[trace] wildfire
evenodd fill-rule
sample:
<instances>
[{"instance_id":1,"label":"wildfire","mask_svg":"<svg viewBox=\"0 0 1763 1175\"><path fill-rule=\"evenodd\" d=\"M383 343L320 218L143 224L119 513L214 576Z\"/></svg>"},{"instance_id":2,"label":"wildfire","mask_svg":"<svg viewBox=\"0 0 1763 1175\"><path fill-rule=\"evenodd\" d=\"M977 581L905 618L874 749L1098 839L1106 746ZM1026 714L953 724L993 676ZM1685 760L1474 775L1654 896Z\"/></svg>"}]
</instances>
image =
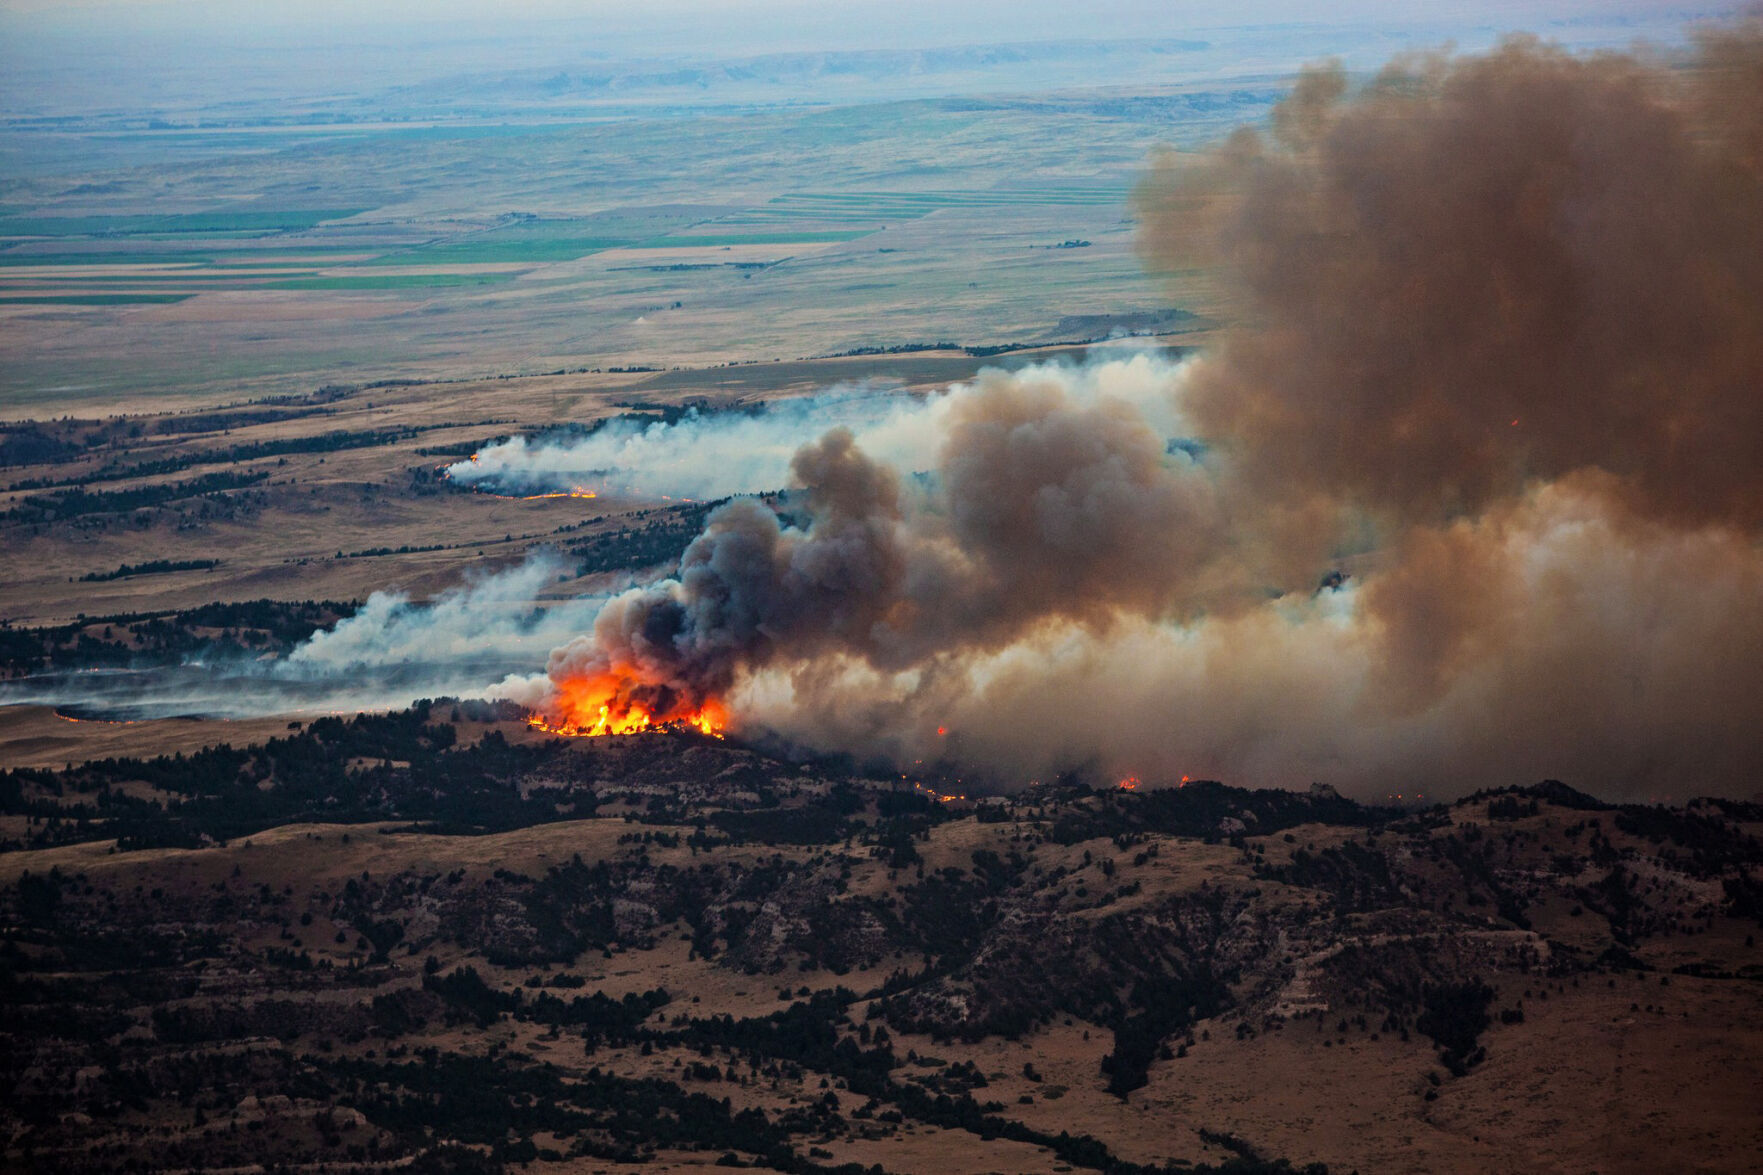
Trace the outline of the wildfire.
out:
<instances>
[{"instance_id":1,"label":"wildfire","mask_svg":"<svg viewBox=\"0 0 1763 1175\"><path fill-rule=\"evenodd\" d=\"M526 495L500 494L482 487L473 487L476 492L505 500L515 500L528 501L565 498L586 499L597 499L597 492L584 486L576 485L568 490ZM436 466L442 479L451 479L449 462ZM479 454L474 453L469 456L468 461L472 463L479 463Z\"/></svg>"},{"instance_id":2,"label":"wildfire","mask_svg":"<svg viewBox=\"0 0 1763 1175\"><path fill-rule=\"evenodd\" d=\"M593 677L560 682L549 713L535 714L528 719L529 726L544 732L569 737L594 737L672 730L691 729L721 739L728 717L726 708L714 698L707 698L695 705L683 698L642 701L632 696L633 682L626 676L610 673Z\"/></svg>"},{"instance_id":3,"label":"wildfire","mask_svg":"<svg viewBox=\"0 0 1763 1175\"><path fill-rule=\"evenodd\" d=\"M131 725L136 724L134 720L92 718L79 718L55 711L53 715L63 721L75 724Z\"/></svg>"},{"instance_id":4,"label":"wildfire","mask_svg":"<svg viewBox=\"0 0 1763 1175\"><path fill-rule=\"evenodd\" d=\"M1136 775L1129 775L1118 780L1117 786L1120 790L1131 791L1137 790L1143 781ZM1191 780L1189 775L1182 775L1177 787L1185 787Z\"/></svg>"},{"instance_id":5,"label":"wildfire","mask_svg":"<svg viewBox=\"0 0 1763 1175\"><path fill-rule=\"evenodd\" d=\"M595 499L599 495L594 491L581 486L577 486L567 491L551 492L524 496L519 499L527 501L562 498Z\"/></svg>"}]
</instances>

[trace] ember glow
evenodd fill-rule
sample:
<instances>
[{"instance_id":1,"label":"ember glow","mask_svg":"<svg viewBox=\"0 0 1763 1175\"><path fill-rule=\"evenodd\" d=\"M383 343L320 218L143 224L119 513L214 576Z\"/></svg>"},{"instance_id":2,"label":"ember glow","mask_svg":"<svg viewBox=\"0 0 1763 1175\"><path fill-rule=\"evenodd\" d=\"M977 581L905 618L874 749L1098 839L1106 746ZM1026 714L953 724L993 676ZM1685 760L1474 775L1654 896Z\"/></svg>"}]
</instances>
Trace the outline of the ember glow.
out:
<instances>
[{"instance_id":1,"label":"ember glow","mask_svg":"<svg viewBox=\"0 0 1763 1175\"><path fill-rule=\"evenodd\" d=\"M593 737L691 728L712 737L722 737L728 718L726 707L714 697L696 701L643 685L630 674L615 671L591 676L570 678L557 682L555 692L542 711L529 717L529 725L544 732L569 737Z\"/></svg>"},{"instance_id":2,"label":"ember glow","mask_svg":"<svg viewBox=\"0 0 1763 1175\"><path fill-rule=\"evenodd\" d=\"M92 717L79 718L56 710L54 716L66 722L76 724L129 725L135 724L133 720L96 718Z\"/></svg>"},{"instance_id":3,"label":"ember glow","mask_svg":"<svg viewBox=\"0 0 1763 1175\"><path fill-rule=\"evenodd\" d=\"M561 490L522 495L497 493L481 486L473 486L476 490L488 496L510 500L529 501L570 498L579 499L595 499L599 496L596 490L577 484ZM436 467L442 479L452 480L455 465L445 463ZM467 467L480 462L480 454L472 453L462 465Z\"/></svg>"},{"instance_id":4,"label":"ember glow","mask_svg":"<svg viewBox=\"0 0 1763 1175\"><path fill-rule=\"evenodd\" d=\"M594 491L581 486L577 486L567 491L550 492L524 496L518 499L528 501L545 499L564 498L591 499L597 498L598 494Z\"/></svg>"}]
</instances>

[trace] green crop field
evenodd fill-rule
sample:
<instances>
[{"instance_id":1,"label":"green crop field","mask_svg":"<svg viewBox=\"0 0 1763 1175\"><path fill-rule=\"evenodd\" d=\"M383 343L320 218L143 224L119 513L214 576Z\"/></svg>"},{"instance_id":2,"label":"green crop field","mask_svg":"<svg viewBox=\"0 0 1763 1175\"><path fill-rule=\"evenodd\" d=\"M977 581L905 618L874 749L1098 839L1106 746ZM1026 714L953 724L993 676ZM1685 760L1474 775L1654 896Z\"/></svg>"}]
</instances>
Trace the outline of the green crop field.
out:
<instances>
[{"instance_id":1,"label":"green crop field","mask_svg":"<svg viewBox=\"0 0 1763 1175\"><path fill-rule=\"evenodd\" d=\"M161 265L182 264L199 265L211 263L215 255L210 252L156 252L112 249L100 252L29 253L14 251L0 252L0 268L137 265Z\"/></svg>"},{"instance_id":2,"label":"green crop field","mask_svg":"<svg viewBox=\"0 0 1763 1175\"><path fill-rule=\"evenodd\" d=\"M342 275L270 281L258 284L256 288L275 290L353 291L398 290L463 287L496 284L512 280L517 275L510 273L489 273L473 274L438 273L432 274L376 275Z\"/></svg>"},{"instance_id":3,"label":"green crop field","mask_svg":"<svg viewBox=\"0 0 1763 1175\"><path fill-rule=\"evenodd\" d=\"M103 294L56 294L37 297L27 296L0 296L0 305L51 305L118 306L136 304L160 304L181 302L195 295L188 293L163 294L159 293L107 293Z\"/></svg>"},{"instance_id":4,"label":"green crop field","mask_svg":"<svg viewBox=\"0 0 1763 1175\"><path fill-rule=\"evenodd\" d=\"M860 229L847 231L816 231L757 233L723 233L685 234L660 238L631 244L629 248L642 249L751 245L783 245L836 243L857 239L868 235L874 230Z\"/></svg>"},{"instance_id":5,"label":"green crop field","mask_svg":"<svg viewBox=\"0 0 1763 1175\"><path fill-rule=\"evenodd\" d=\"M66 288L84 285L100 286L107 289L120 287L185 284L207 287L226 286L245 286L269 279L317 272L318 266L309 264L300 267L280 268L273 274L257 275L194 267L163 272L158 271L128 272L136 267L120 266L105 274L79 274L31 275L29 284L14 289Z\"/></svg>"},{"instance_id":6,"label":"green crop field","mask_svg":"<svg viewBox=\"0 0 1763 1175\"><path fill-rule=\"evenodd\" d=\"M514 238L486 236L438 243L381 255L370 263L378 265L413 265L511 263L544 263L574 260L597 252L626 245L627 241L610 238Z\"/></svg>"},{"instance_id":7,"label":"green crop field","mask_svg":"<svg viewBox=\"0 0 1763 1175\"><path fill-rule=\"evenodd\" d=\"M29 252L16 249L0 252L0 269L20 269L83 266L122 266L161 267L174 265L203 266L219 269L260 267L264 268L294 266L311 268L322 263L326 256L365 256L381 252L381 247L359 246L317 246L243 253L233 250L159 250L115 247L83 252ZM296 254L301 260L288 260L278 254Z\"/></svg>"},{"instance_id":8,"label":"green crop field","mask_svg":"<svg viewBox=\"0 0 1763 1175\"><path fill-rule=\"evenodd\" d=\"M158 215L42 216L0 219L0 236L84 236L106 234L210 233L296 231L311 229L321 223L353 216L364 210L360 208L310 210L220 211L188 214Z\"/></svg>"},{"instance_id":9,"label":"green crop field","mask_svg":"<svg viewBox=\"0 0 1763 1175\"><path fill-rule=\"evenodd\" d=\"M1163 126L1001 100L969 112L914 101L839 109L756 109L705 120L633 115L571 125L375 130L323 140L260 134L205 137L199 161L154 160L152 135L131 147L126 168L85 172L70 153L69 172L95 190L90 198L71 196L76 183L18 190L0 209L0 295L48 307L50 297L84 301L91 330L77 337L51 316L9 310L9 361L0 367L0 390L20 401L59 387L93 405L161 393L218 398L297 392L335 381L506 371L790 359L940 340L977 347L1053 338L1063 317L1104 307L1132 314L1191 304L1192 295L1144 272L1131 245L1130 190ZM172 317L126 313L144 300L214 292ZM1047 252L1074 238L1094 247Z\"/></svg>"}]
</instances>

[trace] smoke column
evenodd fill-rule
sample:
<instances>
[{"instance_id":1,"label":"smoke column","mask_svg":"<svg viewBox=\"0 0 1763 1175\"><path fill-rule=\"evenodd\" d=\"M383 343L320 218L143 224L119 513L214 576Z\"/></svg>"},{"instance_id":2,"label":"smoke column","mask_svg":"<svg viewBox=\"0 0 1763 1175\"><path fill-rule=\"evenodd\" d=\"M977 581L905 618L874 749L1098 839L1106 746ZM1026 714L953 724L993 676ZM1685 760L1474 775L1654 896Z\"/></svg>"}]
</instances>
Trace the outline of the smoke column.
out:
<instances>
[{"instance_id":1,"label":"smoke column","mask_svg":"<svg viewBox=\"0 0 1763 1175\"><path fill-rule=\"evenodd\" d=\"M586 635L552 652L547 676L507 688L550 713L635 702L664 715L711 703L807 742L909 759L954 756L1017 782L1064 768L1295 786L1319 778L1362 794L1454 791L1556 776L1600 794L1635 799L1754 791L1763 762L1763 368L1763 36L1755 25L1705 35L1694 69L1622 55L1579 57L1525 38L1483 56L1404 59L1355 92L1333 68L1308 72L1264 132L1243 131L1210 157L1161 159L1139 195L1146 256L1158 268L1208 264L1235 324L1206 356L1182 369L1150 360L986 374L934 401L934 443L909 457L872 451L852 428L833 429L795 453L789 468L805 517L793 526L752 500L716 512L672 579L614 597Z\"/></svg>"}]
</instances>

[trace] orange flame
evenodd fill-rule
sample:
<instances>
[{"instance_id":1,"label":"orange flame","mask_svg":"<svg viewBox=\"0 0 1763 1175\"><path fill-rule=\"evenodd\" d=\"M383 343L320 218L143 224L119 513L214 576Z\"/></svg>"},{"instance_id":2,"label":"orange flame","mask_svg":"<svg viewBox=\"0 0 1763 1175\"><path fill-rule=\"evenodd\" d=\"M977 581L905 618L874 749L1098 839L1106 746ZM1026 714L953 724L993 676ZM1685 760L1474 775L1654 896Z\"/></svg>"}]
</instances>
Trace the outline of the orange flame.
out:
<instances>
[{"instance_id":1,"label":"orange flame","mask_svg":"<svg viewBox=\"0 0 1763 1175\"><path fill-rule=\"evenodd\" d=\"M713 737L722 737L728 718L726 709L716 698L706 698L695 704L684 697L662 707L632 697L633 677L611 672L590 677L565 679L556 683L556 694L547 706L548 713L535 714L528 719L529 725L544 732L570 737L595 737L690 728Z\"/></svg>"},{"instance_id":2,"label":"orange flame","mask_svg":"<svg viewBox=\"0 0 1763 1175\"><path fill-rule=\"evenodd\" d=\"M508 500L530 501L565 498L586 499L597 499L598 492L577 484L568 490L527 495L501 494L479 487L473 487L487 496ZM451 480L451 463L443 463L435 467L443 479ZM467 460L472 463L479 463L479 454L473 452Z\"/></svg>"},{"instance_id":3,"label":"orange flame","mask_svg":"<svg viewBox=\"0 0 1763 1175\"><path fill-rule=\"evenodd\" d=\"M79 718L55 711L54 716L65 722L76 724L131 725L136 724L134 720L91 718Z\"/></svg>"},{"instance_id":4,"label":"orange flame","mask_svg":"<svg viewBox=\"0 0 1763 1175\"><path fill-rule=\"evenodd\" d=\"M532 501L537 500L563 498L594 499L598 497L597 492L577 485L568 491L562 491L523 496L518 500Z\"/></svg>"}]
</instances>

